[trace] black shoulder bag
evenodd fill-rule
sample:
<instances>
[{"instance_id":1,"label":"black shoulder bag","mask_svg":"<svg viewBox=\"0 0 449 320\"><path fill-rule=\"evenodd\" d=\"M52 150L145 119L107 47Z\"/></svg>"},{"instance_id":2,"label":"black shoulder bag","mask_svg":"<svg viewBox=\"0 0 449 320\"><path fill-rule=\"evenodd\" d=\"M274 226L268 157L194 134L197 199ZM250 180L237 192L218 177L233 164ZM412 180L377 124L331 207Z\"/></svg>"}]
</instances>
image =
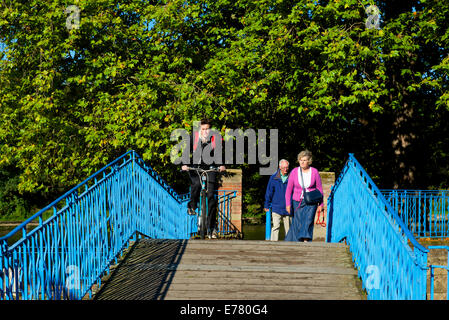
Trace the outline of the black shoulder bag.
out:
<instances>
[{"instance_id":1,"label":"black shoulder bag","mask_svg":"<svg viewBox=\"0 0 449 320\"><path fill-rule=\"evenodd\" d=\"M323 196L321 192L317 189L313 190L314 191L307 192L305 186L302 173L302 169L300 166L300 169L302 184L304 195L304 200L306 205L316 205L320 204L323 200ZM310 170L312 170L311 167Z\"/></svg>"}]
</instances>

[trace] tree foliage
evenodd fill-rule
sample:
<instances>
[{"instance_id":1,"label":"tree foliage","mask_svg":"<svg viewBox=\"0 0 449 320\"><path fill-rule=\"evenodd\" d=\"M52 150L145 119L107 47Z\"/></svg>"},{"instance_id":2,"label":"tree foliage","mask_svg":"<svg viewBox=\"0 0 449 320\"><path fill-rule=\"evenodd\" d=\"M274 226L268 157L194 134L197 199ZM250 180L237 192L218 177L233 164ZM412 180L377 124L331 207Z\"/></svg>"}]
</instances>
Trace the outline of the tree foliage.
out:
<instances>
[{"instance_id":1,"label":"tree foliage","mask_svg":"<svg viewBox=\"0 0 449 320\"><path fill-rule=\"evenodd\" d=\"M446 125L449 114L448 67L448 1L426 0L394 5L387 1L339 0L319 1L249 0L155 1L137 0L21 1L3 0L0 5L0 41L7 46L0 63L0 167L23 195L43 194L49 199L67 190L127 150L134 149L178 189L186 189L186 181L170 162L170 133L177 128L191 129L192 121L208 115L223 134L226 128L279 128L279 156L295 164L297 153L304 148L312 150L315 156L314 165L320 169L339 173L349 152L353 152L381 187L418 188L446 188L449 181L447 162L449 142ZM260 187L267 178L258 176L256 166L242 165L247 178L245 188L254 197L247 197L246 205L260 203L264 190ZM381 14L380 29L366 27L367 6L377 4ZM66 8L74 3L81 12L79 28L68 30Z\"/></svg>"}]
</instances>

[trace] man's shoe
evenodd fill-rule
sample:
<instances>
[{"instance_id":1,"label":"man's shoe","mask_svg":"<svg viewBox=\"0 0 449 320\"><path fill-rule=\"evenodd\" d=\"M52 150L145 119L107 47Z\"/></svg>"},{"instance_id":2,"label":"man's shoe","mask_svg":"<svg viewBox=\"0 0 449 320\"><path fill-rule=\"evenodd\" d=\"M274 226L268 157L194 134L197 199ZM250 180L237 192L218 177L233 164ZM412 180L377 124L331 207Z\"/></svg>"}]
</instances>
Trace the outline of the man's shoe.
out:
<instances>
[{"instance_id":1,"label":"man's shoe","mask_svg":"<svg viewBox=\"0 0 449 320\"><path fill-rule=\"evenodd\" d=\"M209 239L217 239L217 235L213 233L214 234L208 234L207 237Z\"/></svg>"}]
</instances>

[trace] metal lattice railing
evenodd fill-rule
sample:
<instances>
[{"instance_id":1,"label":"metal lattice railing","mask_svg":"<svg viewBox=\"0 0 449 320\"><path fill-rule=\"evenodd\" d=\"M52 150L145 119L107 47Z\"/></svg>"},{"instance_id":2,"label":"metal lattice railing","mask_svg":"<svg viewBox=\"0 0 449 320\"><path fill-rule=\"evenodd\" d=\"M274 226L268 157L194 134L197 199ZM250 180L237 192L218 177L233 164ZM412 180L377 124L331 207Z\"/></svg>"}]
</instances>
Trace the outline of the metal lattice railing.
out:
<instances>
[{"instance_id":1,"label":"metal lattice railing","mask_svg":"<svg viewBox=\"0 0 449 320\"><path fill-rule=\"evenodd\" d=\"M218 210L217 215L217 230L218 234L225 235L233 234L237 236L237 237L241 237L241 233L236 226L232 224L231 217L231 203L232 205L231 199L235 199L237 195L237 191L233 190L218 190L217 195Z\"/></svg>"},{"instance_id":2,"label":"metal lattice railing","mask_svg":"<svg viewBox=\"0 0 449 320\"><path fill-rule=\"evenodd\" d=\"M91 292L93 286L100 286L102 274L109 272L109 267L139 233L152 238L177 239L188 239L196 230L196 217L187 215L187 205L188 195L179 196L151 167L146 165L137 153L129 151L106 166L22 223L5 236L0 238L0 299L80 299ZM18 233L22 233L21 238L13 244L8 242ZM28 226L37 221L39 225L30 232ZM50 215L48 219L43 218Z\"/></svg>"},{"instance_id":3,"label":"metal lattice railing","mask_svg":"<svg viewBox=\"0 0 449 320\"><path fill-rule=\"evenodd\" d=\"M368 175L351 153L345 166L335 184L328 199L328 213L327 242L337 242L346 241L352 253L353 260L369 299L426 299L427 249L420 245Z\"/></svg>"},{"instance_id":4,"label":"metal lattice railing","mask_svg":"<svg viewBox=\"0 0 449 320\"><path fill-rule=\"evenodd\" d=\"M382 193L410 230L414 234L415 238L422 238L443 239L449 237L449 218L448 214L449 198L449 190L388 190L381 190Z\"/></svg>"}]
</instances>

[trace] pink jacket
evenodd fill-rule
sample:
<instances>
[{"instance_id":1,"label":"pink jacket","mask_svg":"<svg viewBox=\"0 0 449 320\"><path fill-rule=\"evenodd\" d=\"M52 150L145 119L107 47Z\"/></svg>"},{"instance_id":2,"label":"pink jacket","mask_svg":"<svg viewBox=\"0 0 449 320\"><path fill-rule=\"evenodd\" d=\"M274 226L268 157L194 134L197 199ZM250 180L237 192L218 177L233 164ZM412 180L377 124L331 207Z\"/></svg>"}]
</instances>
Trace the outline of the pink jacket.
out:
<instances>
[{"instance_id":1,"label":"pink jacket","mask_svg":"<svg viewBox=\"0 0 449 320\"><path fill-rule=\"evenodd\" d=\"M296 201L300 202L300 197L302 192L302 188L299 182L298 177L298 173L299 167L295 167L290 173L286 190L285 197L286 202L286 206L291 206L291 198ZM312 170L311 175L311 180L310 187L306 191L312 191L318 189L323 195L323 190L322 185L321 178L317 169L313 167L309 167ZM324 203L320 203L319 206L320 206ZM293 193L293 198L292 196Z\"/></svg>"}]
</instances>

